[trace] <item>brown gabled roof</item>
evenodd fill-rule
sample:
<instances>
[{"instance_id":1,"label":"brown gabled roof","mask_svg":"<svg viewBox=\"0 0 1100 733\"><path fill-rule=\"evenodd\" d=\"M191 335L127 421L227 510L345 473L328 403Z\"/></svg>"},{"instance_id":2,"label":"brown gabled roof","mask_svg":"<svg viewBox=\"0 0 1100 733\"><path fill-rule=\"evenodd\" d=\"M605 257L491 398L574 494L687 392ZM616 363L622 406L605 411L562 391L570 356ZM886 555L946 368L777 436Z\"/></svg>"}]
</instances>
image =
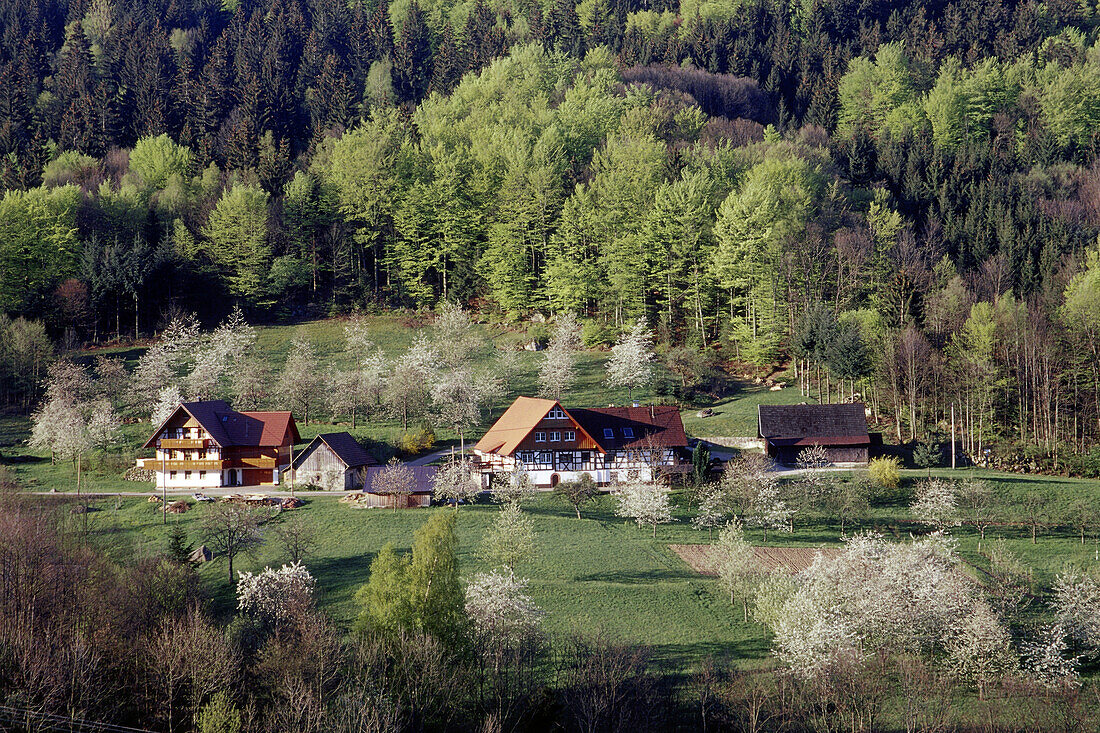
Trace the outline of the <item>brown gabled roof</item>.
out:
<instances>
[{"instance_id":1,"label":"brown gabled roof","mask_svg":"<svg viewBox=\"0 0 1100 733\"><path fill-rule=\"evenodd\" d=\"M758 435L777 445L853 445L868 444L870 440L867 427L865 406L861 403L846 404L804 405L758 405Z\"/></svg>"},{"instance_id":2,"label":"brown gabled roof","mask_svg":"<svg viewBox=\"0 0 1100 733\"><path fill-rule=\"evenodd\" d=\"M523 440L557 403L555 400L519 396L475 446L475 450L483 452L510 455Z\"/></svg>"},{"instance_id":3,"label":"brown gabled roof","mask_svg":"<svg viewBox=\"0 0 1100 733\"><path fill-rule=\"evenodd\" d=\"M606 451L630 448L663 447L668 448L683 447L687 446L687 438L678 408L668 405L659 406L615 407L588 409L574 409L570 413L592 438ZM630 428L634 438L626 438L623 428ZM604 429L611 429L612 437L605 437Z\"/></svg>"},{"instance_id":4,"label":"brown gabled roof","mask_svg":"<svg viewBox=\"0 0 1100 733\"><path fill-rule=\"evenodd\" d=\"M292 443L301 441L291 411L263 412L237 412L232 410L224 400L206 400L193 402L183 402L158 426L143 448L151 447L166 424L182 409L199 424L219 447L241 446L274 447L281 445L284 437L290 430Z\"/></svg>"},{"instance_id":5,"label":"brown gabled roof","mask_svg":"<svg viewBox=\"0 0 1100 733\"><path fill-rule=\"evenodd\" d=\"M374 466L378 465L377 461L357 442L353 436L346 432L320 434L299 454L296 465L309 453L311 447L316 443L322 442L329 447L336 456L349 468L356 468L364 466Z\"/></svg>"},{"instance_id":6,"label":"brown gabled roof","mask_svg":"<svg viewBox=\"0 0 1100 733\"><path fill-rule=\"evenodd\" d=\"M588 409L566 409L554 400L519 396L474 447L478 451L510 456L554 406L558 406L599 449L605 452L622 448L637 448L657 446L671 447L686 447L687 439L678 409L672 406L619 407ZM622 430L626 426L633 432L634 438L627 438ZM604 428L612 429L613 438L604 437Z\"/></svg>"}]
</instances>

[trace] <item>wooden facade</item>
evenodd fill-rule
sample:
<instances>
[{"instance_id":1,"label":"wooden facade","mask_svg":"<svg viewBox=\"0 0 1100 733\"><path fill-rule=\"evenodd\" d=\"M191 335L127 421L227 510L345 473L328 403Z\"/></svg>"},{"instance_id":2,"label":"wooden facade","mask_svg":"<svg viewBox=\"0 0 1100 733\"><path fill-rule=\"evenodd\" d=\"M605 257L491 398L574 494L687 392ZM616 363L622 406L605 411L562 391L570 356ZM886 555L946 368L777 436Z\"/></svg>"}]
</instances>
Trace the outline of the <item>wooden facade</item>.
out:
<instances>
[{"instance_id":1,"label":"wooden facade","mask_svg":"<svg viewBox=\"0 0 1100 733\"><path fill-rule=\"evenodd\" d=\"M138 459L138 466L154 472L157 487L198 489L232 486L278 485L282 474L290 465L293 445L300 438L290 412L235 412L222 400L212 400L180 404L154 432L144 447L154 449L155 457Z\"/></svg>"},{"instance_id":2,"label":"wooden facade","mask_svg":"<svg viewBox=\"0 0 1100 733\"><path fill-rule=\"evenodd\" d=\"M360 446L350 434L344 432L317 435L295 458L293 466L293 477L296 484L312 484L328 490L340 490L351 491L363 489L365 472L367 466L376 466L377 462Z\"/></svg>"}]
</instances>

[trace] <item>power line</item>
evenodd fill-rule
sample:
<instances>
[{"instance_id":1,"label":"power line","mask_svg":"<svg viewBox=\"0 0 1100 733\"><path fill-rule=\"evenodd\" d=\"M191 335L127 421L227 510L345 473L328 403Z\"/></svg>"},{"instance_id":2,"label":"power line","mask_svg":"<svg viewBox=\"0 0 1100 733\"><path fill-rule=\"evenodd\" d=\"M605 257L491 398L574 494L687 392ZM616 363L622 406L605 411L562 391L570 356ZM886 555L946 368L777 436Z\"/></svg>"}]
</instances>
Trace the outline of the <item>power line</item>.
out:
<instances>
[{"instance_id":1,"label":"power line","mask_svg":"<svg viewBox=\"0 0 1100 733\"><path fill-rule=\"evenodd\" d=\"M7 724L20 725L35 724L36 729L59 731L65 731L69 733L157 733L146 729L142 729L57 715L34 710L0 705L0 725Z\"/></svg>"}]
</instances>

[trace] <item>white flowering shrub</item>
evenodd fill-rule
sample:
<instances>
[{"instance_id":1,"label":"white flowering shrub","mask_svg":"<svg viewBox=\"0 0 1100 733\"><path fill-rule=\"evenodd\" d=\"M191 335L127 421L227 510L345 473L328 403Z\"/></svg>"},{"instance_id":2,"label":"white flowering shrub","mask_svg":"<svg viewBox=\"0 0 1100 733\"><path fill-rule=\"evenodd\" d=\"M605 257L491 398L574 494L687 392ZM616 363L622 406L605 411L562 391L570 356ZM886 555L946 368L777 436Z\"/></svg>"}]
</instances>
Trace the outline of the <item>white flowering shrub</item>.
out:
<instances>
[{"instance_id":1,"label":"white flowering shrub","mask_svg":"<svg viewBox=\"0 0 1100 733\"><path fill-rule=\"evenodd\" d=\"M277 569L269 567L258 573L239 572L237 587L238 610L242 613L267 621L285 621L312 603L315 581L313 577L301 563L294 563Z\"/></svg>"},{"instance_id":2,"label":"white flowering shrub","mask_svg":"<svg viewBox=\"0 0 1100 733\"><path fill-rule=\"evenodd\" d=\"M517 579L511 571L493 571L476 574L467 586L465 608L478 633L498 643L513 645L533 638L539 634L539 624L544 612L537 607L525 591L528 583L527 579Z\"/></svg>"},{"instance_id":3,"label":"white flowering shrub","mask_svg":"<svg viewBox=\"0 0 1100 733\"><path fill-rule=\"evenodd\" d=\"M1023 642L1021 646L1025 667L1037 681L1050 688L1066 686L1075 686L1079 685L1078 668L1080 657L1069 652L1066 629L1061 622L1057 621L1044 628L1037 639Z\"/></svg>"},{"instance_id":4,"label":"white flowering shrub","mask_svg":"<svg viewBox=\"0 0 1100 733\"><path fill-rule=\"evenodd\" d=\"M916 489L916 499L910 507L911 514L919 521L941 530L946 528L960 525L955 486L951 482L939 479L929 479L919 483Z\"/></svg>"},{"instance_id":5,"label":"white flowering shrub","mask_svg":"<svg viewBox=\"0 0 1100 733\"><path fill-rule=\"evenodd\" d=\"M1074 641L1090 656L1095 656L1100 649L1100 585L1094 577L1070 571L1059 575L1054 586L1054 600L1053 604L1057 621L1062 625L1070 639Z\"/></svg>"},{"instance_id":6,"label":"white flowering shrub","mask_svg":"<svg viewBox=\"0 0 1100 733\"><path fill-rule=\"evenodd\" d=\"M972 621L978 596L975 586L959 571L953 545L939 533L908 544L891 544L878 534L868 533L851 537L844 552L830 558L819 554L812 565L797 578L798 586L778 609L769 608L763 619L775 633L775 654L796 671L810 676L827 667L837 654L871 653L879 650L912 653L945 652L953 633ZM989 624L997 622L990 612L973 631L986 630L989 639L1000 639ZM954 639L958 660L970 659L961 640ZM975 641L971 648L986 649L997 646L992 642L986 647Z\"/></svg>"},{"instance_id":7,"label":"white flowering shrub","mask_svg":"<svg viewBox=\"0 0 1100 733\"><path fill-rule=\"evenodd\" d=\"M632 471L630 476L624 482L616 482L611 492L618 499L617 516L634 519L639 526L651 526L655 537L656 525L668 523L673 521L668 491L662 486L654 482L642 480Z\"/></svg>"}]
</instances>

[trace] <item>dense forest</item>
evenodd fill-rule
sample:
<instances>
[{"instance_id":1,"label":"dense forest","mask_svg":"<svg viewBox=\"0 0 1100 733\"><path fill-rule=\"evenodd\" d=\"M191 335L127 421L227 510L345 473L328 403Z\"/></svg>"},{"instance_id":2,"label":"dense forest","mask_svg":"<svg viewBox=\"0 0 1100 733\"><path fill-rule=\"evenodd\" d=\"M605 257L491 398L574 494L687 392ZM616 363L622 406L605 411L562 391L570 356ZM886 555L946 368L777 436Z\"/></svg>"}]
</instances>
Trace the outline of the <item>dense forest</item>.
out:
<instances>
[{"instance_id":1,"label":"dense forest","mask_svg":"<svg viewBox=\"0 0 1100 733\"><path fill-rule=\"evenodd\" d=\"M281 0L213 3L4 0L0 5L0 177L0 310L17 320L3 323L7 402L28 406L26 319L38 319L63 345L152 334L178 312L194 311L211 323L239 304L254 320L373 307L429 308L456 300L498 319L567 311L620 328L644 316L665 345L684 346L762 374L790 362L821 399L867 398L899 441L944 438L953 407L967 452L979 456L990 444L1027 461L1091 472L1100 460L1082 458L1100 438L1100 62L1095 6L1060 2L857 3L684 0L680 5L609 2L378 3Z\"/></svg>"}]
</instances>

